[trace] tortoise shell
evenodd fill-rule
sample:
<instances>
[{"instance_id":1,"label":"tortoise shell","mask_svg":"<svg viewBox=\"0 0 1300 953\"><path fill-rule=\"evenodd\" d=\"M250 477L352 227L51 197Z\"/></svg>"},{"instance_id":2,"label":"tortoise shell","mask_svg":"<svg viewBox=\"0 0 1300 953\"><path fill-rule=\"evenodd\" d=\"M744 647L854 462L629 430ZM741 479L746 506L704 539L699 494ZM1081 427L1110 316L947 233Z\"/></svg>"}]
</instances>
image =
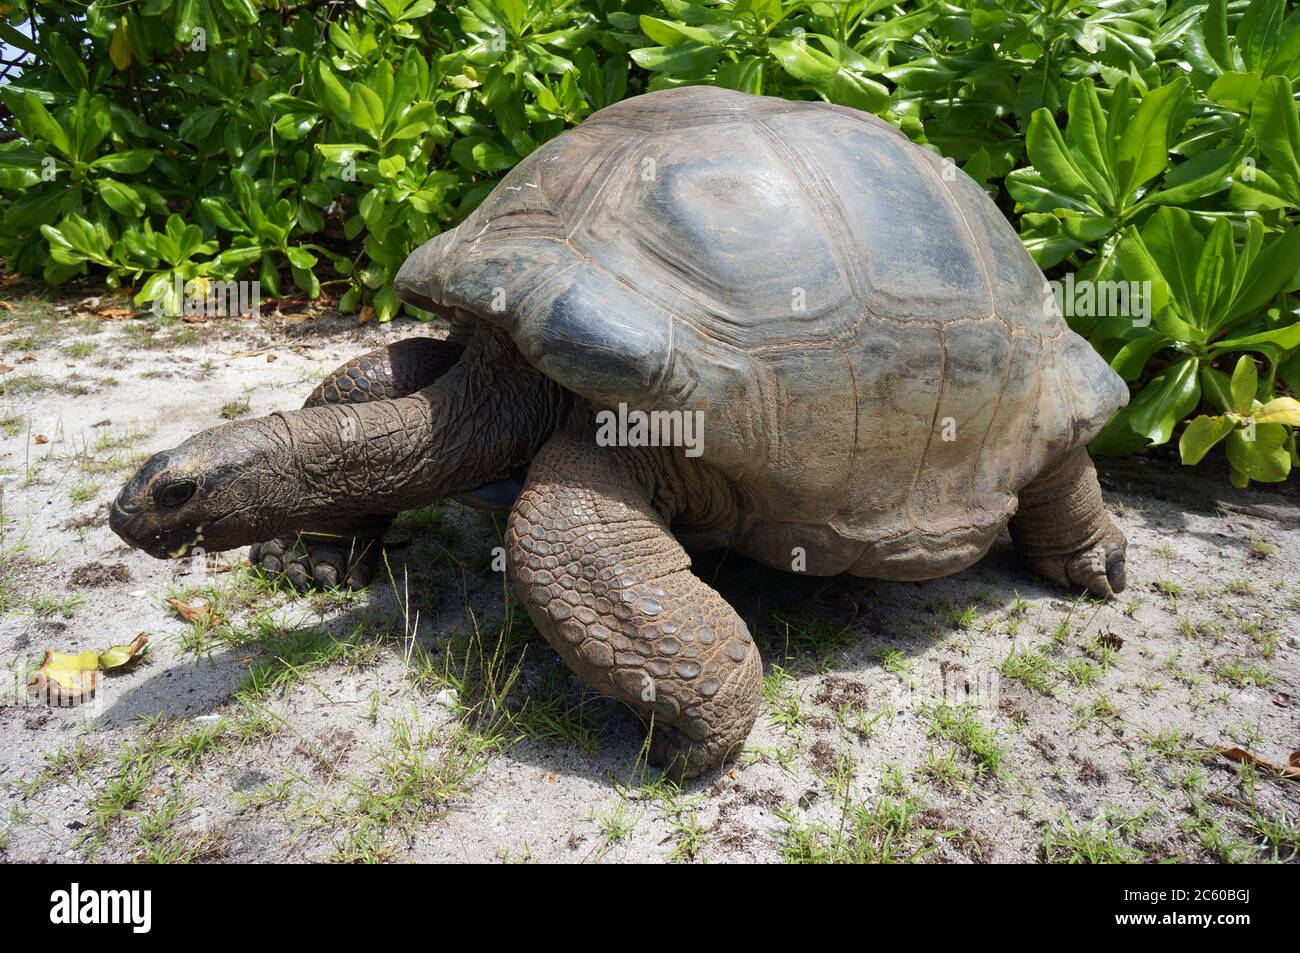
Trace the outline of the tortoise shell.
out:
<instances>
[{"instance_id":1,"label":"tortoise shell","mask_svg":"<svg viewBox=\"0 0 1300 953\"><path fill-rule=\"evenodd\" d=\"M598 407L704 412L703 460L733 480L746 513L737 548L780 568L791 569L791 549L803 548L809 573L849 572L887 578L921 580L963 568L982 556L1016 507L1016 493L1051 461L1089 439L1128 398L1124 383L1055 310L1043 276L1004 217L976 183L875 116L818 102L794 102L708 87L686 87L635 97L604 109L523 159L466 221L415 251L399 275L399 294L411 303L504 328L531 364Z\"/></svg>"}]
</instances>

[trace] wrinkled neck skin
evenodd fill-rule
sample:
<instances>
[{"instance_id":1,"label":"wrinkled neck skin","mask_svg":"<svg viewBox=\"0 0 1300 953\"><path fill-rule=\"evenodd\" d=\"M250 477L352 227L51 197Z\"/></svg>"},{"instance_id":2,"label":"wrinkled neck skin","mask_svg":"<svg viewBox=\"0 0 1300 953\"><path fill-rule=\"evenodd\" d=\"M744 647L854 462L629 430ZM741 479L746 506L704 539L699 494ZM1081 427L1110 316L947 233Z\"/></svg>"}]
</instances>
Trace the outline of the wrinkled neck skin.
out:
<instances>
[{"instance_id":1,"label":"wrinkled neck skin","mask_svg":"<svg viewBox=\"0 0 1300 953\"><path fill-rule=\"evenodd\" d=\"M399 512L418 508L499 479L526 465L567 416L571 395L528 364L503 335L486 329L469 340L461 361L429 387L406 398L358 404L326 405L273 414L265 424L284 435L287 465L268 481L284 480L296 489L284 502L277 533L296 529L319 530L345 529L367 514Z\"/></svg>"},{"instance_id":2,"label":"wrinkled neck skin","mask_svg":"<svg viewBox=\"0 0 1300 953\"><path fill-rule=\"evenodd\" d=\"M469 340L464 358L432 386L407 398L363 404L321 406L274 414L267 425L283 427L289 465L270 482L296 487L291 497L275 508L284 514L273 535L296 530L343 532L375 513L393 513L420 508L497 480L523 469L561 426L596 444L596 410L588 401L565 390L527 363L506 337L488 329ZM612 448L633 471L649 502L668 522L705 548L727 544L739 530L739 514L745 511L735 486L716 471L674 447Z\"/></svg>"}]
</instances>

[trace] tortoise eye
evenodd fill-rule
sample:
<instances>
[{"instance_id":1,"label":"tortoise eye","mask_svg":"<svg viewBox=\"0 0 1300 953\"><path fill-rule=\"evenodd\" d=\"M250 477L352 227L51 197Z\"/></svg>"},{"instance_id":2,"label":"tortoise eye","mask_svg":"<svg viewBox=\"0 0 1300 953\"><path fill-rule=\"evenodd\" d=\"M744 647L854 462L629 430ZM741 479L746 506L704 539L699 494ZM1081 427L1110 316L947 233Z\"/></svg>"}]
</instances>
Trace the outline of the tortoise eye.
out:
<instances>
[{"instance_id":1,"label":"tortoise eye","mask_svg":"<svg viewBox=\"0 0 1300 953\"><path fill-rule=\"evenodd\" d=\"M163 507L172 508L178 507L189 501L194 495L197 489L197 484L191 480L182 480L170 483L156 491L155 496L158 503Z\"/></svg>"}]
</instances>

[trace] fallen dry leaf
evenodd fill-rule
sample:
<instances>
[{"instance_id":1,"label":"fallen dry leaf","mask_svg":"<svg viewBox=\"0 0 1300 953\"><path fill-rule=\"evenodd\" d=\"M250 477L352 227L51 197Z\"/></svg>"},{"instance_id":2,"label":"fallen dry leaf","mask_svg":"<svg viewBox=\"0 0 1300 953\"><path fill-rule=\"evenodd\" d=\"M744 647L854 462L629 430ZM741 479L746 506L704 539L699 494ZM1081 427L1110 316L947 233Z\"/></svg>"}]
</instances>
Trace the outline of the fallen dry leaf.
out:
<instances>
[{"instance_id":1,"label":"fallen dry leaf","mask_svg":"<svg viewBox=\"0 0 1300 953\"><path fill-rule=\"evenodd\" d=\"M182 619L188 622L197 622L204 625L214 625L221 621L220 614L207 605L202 605L196 608L176 598L171 598L167 603Z\"/></svg>"},{"instance_id":2,"label":"fallen dry leaf","mask_svg":"<svg viewBox=\"0 0 1300 953\"><path fill-rule=\"evenodd\" d=\"M371 305L367 304L362 306L358 314L357 322L358 326L363 325L367 323L374 318L375 314L374 308Z\"/></svg>"},{"instance_id":3,"label":"fallen dry leaf","mask_svg":"<svg viewBox=\"0 0 1300 953\"><path fill-rule=\"evenodd\" d=\"M37 434L34 438L34 442L38 445L43 445L49 443L48 439L45 435L41 434Z\"/></svg>"},{"instance_id":4,"label":"fallen dry leaf","mask_svg":"<svg viewBox=\"0 0 1300 953\"><path fill-rule=\"evenodd\" d=\"M0 373L7 373L11 372L14 368L10 365L0 364Z\"/></svg>"},{"instance_id":5,"label":"fallen dry leaf","mask_svg":"<svg viewBox=\"0 0 1300 953\"><path fill-rule=\"evenodd\" d=\"M0 300L0 309L8 311L12 311L14 310L12 305L6 301Z\"/></svg>"},{"instance_id":6,"label":"fallen dry leaf","mask_svg":"<svg viewBox=\"0 0 1300 953\"><path fill-rule=\"evenodd\" d=\"M1217 746L1216 751L1225 757L1236 762L1245 763L1271 771L1281 776L1294 779L1300 779L1300 751L1294 751L1289 755L1287 765L1280 766L1257 757L1247 750L1237 747L1227 747Z\"/></svg>"},{"instance_id":7,"label":"fallen dry leaf","mask_svg":"<svg viewBox=\"0 0 1300 953\"><path fill-rule=\"evenodd\" d=\"M193 608L179 599L173 598L168 600L168 605L172 607L183 620L191 622L196 621L199 617L199 611Z\"/></svg>"},{"instance_id":8,"label":"fallen dry leaf","mask_svg":"<svg viewBox=\"0 0 1300 953\"><path fill-rule=\"evenodd\" d=\"M1282 692L1278 692L1273 696L1272 700L1274 704L1280 707L1286 707L1290 706L1292 702L1292 698L1289 694Z\"/></svg>"},{"instance_id":9,"label":"fallen dry leaf","mask_svg":"<svg viewBox=\"0 0 1300 953\"><path fill-rule=\"evenodd\" d=\"M110 321L129 320L133 318L135 313L132 309L116 307L99 308L94 312L99 318Z\"/></svg>"},{"instance_id":10,"label":"fallen dry leaf","mask_svg":"<svg viewBox=\"0 0 1300 953\"><path fill-rule=\"evenodd\" d=\"M205 315L196 315L187 314L182 316L182 320L187 323L202 324L206 323L208 319Z\"/></svg>"},{"instance_id":11,"label":"fallen dry leaf","mask_svg":"<svg viewBox=\"0 0 1300 953\"><path fill-rule=\"evenodd\" d=\"M269 354L269 352L266 356L266 361L269 363L273 362L277 360L277 356L274 354Z\"/></svg>"}]
</instances>

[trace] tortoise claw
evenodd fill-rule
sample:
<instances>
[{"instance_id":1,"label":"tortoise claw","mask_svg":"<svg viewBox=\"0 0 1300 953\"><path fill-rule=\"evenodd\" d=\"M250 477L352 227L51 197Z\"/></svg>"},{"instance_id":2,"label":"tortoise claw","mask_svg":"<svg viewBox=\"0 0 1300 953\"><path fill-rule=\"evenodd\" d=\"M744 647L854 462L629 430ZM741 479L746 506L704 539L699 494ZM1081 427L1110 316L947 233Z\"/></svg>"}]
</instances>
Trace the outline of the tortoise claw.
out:
<instances>
[{"instance_id":1,"label":"tortoise claw","mask_svg":"<svg viewBox=\"0 0 1300 953\"><path fill-rule=\"evenodd\" d=\"M1125 589L1125 558L1123 545L1116 545L1103 542L1074 556L1066 564L1066 574L1073 586L1082 587L1098 598L1109 598Z\"/></svg>"},{"instance_id":2,"label":"tortoise claw","mask_svg":"<svg viewBox=\"0 0 1300 953\"><path fill-rule=\"evenodd\" d=\"M1032 561L1032 567L1037 574L1066 588L1083 588L1096 598L1106 599L1118 594L1126 589L1126 541L1122 534L1112 527L1112 531L1092 546L1065 556L1044 557Z\"/></svg>"},{"instance_id":3,"label":"tortoise claw","mask_svg":"<svg viewBox=\"0 0 1300 953\"><path fill-rule=\"evenodd\" d=\"M295 536L278 538L250 547L249 556L251 564L273 578L287 581L295 590L331 589L343 586L354 590L366 587L372 579L374 564L382 548L380 541L374 538L343 539Z\"/></svg>"}]
</instances>

